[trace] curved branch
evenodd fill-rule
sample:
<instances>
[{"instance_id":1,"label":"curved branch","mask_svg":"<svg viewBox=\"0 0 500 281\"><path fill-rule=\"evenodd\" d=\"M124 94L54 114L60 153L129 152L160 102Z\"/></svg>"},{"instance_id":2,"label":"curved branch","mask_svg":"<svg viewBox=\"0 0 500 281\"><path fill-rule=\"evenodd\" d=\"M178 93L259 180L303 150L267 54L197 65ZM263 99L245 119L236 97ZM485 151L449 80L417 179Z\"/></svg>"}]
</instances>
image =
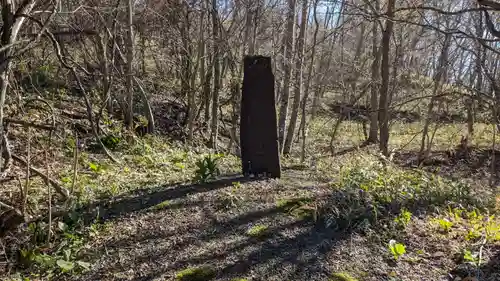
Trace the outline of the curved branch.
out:
<instances>
[{"instance_id":1,"label":"curved branch","mask_svg":"<svg viewBox=\"0 0 500 281\"><path fill-rule=\"evenodd\" d=\"M486 25L488 28L488 29L492 35L498 38L500 38L500 31L497 30L494 25L493 21L492 21L490 16L488 12L486 11L484 11L484 13L486 21Z\"/></svg>"},{"instance_id":2,"label":"curved branch","mask_svg":"<svg viewBox=\"0 0 500 281\"><path fill-rule=\"evenodd\" d=\"M492 0L479 0L477 1L479 5L486 6L498 11L499 9L500 11L500 3Z\"/></svg>"}]
</instances>

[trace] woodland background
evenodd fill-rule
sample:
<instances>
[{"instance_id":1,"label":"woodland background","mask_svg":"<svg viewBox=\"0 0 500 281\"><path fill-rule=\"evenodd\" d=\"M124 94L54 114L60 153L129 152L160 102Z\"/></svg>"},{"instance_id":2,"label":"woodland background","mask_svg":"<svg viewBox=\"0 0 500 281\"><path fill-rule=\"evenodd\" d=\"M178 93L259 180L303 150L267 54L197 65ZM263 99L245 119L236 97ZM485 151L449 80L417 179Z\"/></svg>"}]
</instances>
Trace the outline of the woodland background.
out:
<instances>
[{"instance_id":1,"label":"woodland background","mask_svg":"<svg viewBox=\"0 0 500 281\"><path fill-rule=\"evenodd\" d=\"M101 280L147 277L186 279L173 271L223 258L205 279L234 277L303 280L300 274L325 281L342 270L362 280L416 280L473 275L480 280L497 280L500 224L494 216L499 208L497 135L500 129L499 114L500 3L493 0L138 0L89 1L67 0L1 0L0 76L0 228L4 271L13 278L47 278ZM272 57L275 78L279 142L285 177L280 180L247 182L239 178L218 182L219 176L240 173L239 128L243 56L255 54ZM257 260L245 270L229 266L238 250L215 257L204 253L222 241L196 238L197 249L172 250L166 246L161 267L144 261L159 249L143 235L150 232L167 244L173 239L191 241L185 227L222 236L225 230L245 227L236 221L239 215L253 222L277 244L292 243L281 241L290 219L313 224L324 223L329 235L316 229L305 238L296 233L297 252L287 253L285 247L272 250L296 259L311 250L318 259L301 269L285 264L268 270ZM323 243L318 233L338 242L335 259L311 249ZM102 255L104 246L120 240L136 242ZM253 247L270 250L269 245L244 230ZM286 219L281 220L256 211L277 207ZM134 246L127 260L108 258ZM351 244L336 236L350 234ZM394 245L407 246L400 255ZM425 242L431 249L416 249ZM172 236L162 225L174 228ZM179 251L176 258L165 253ZM187 182L193 186L172 187ZM351 248L357 238L359 249ZM379 269L365 267L373 262ZM143 266L142 271L127 270ZM185 261L173 261L184 255Z\"/></svg>"}]
</instances>

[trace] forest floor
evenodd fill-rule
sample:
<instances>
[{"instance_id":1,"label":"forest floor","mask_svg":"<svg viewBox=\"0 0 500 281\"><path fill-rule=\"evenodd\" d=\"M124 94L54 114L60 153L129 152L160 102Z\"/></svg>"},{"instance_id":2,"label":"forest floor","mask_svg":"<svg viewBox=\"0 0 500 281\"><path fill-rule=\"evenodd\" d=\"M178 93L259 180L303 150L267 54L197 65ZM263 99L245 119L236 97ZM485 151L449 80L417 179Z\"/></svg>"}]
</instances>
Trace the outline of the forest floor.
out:
<instances>
[{"instance_id":1,"label":"forest floor","mask_svg":"<svg viewBox=\"0 0 500 281\"><path fill-rule=\"evenodd\" d=\"M70 280L345 280L331 278L337 273L363 280L460 280L455 278L479 274L479 280L500 280L500 221L481 212L465 212L475 206L452 205L452 201L465 199L446 194L450 200L436 201L432 207L418 204L409 199L389 212L389 206L376 206L382 199L364 199L332 183L319 182L311 179L308 171L287 170L282 180L244 181L236 178L201 186L179 186L119 202L119 206L129 200L142 202L142 207L124 211L108 222L101 232L88 242L87 258L93 262L92 270ZM391 254L388 244L392 238L406 247L406 253L397 259ZM180 279L182 272L192 274L193 278ZM380 217L376 218L371 208L378 209ZM447 210L444 204L452 206Z\"/></svg>"},{"instance_id":2,"label":"forest floor","mask_svg":"<svg viewBox=\"0 0 500 281\"><path fill-rule=\"evenodd\" d=\"M500 197L497 189L489 187L489 168L492 160L500 161L500 153L484 145L491 143L491 126L478 124L468 159L464 159L455 147L459 142L463 124L448 124L436 132L434 160L422 169L414 167L421 123L392 124L391 145L399 150L390 163L379 156L375 146L356 148L362 141L361 125L355 122L344 122L331 152L329 129L332 125L332 118L319 118L311 128L307 161L301 165L295 156L283 159L283 178L276 180L254 180L234 176L240 169L238 157L223 155L217 163L223 176L214 182L193 184L198 162L211 153L204 148L189 147L157 137L134 139L113 152L120 162L115 164L99 153L83 151L77 156L80 170L73 185L73 164L71 143L66 144L67 149L53 155L52 174L68 188L73 189L78 199L74 212L52 218L52 241L47 245L47 224L37 220L3 239L0 252L4 256L5 280L106 280L406 280L459 280L467 276L476 276L479 281L500 280L500 221L495 215L500 209ZM33 178L30 187L34 212L44 213L46 193L43 181ZM0 192L1 197L8 197L8 187Z\"/></svg>"}]
</instances>

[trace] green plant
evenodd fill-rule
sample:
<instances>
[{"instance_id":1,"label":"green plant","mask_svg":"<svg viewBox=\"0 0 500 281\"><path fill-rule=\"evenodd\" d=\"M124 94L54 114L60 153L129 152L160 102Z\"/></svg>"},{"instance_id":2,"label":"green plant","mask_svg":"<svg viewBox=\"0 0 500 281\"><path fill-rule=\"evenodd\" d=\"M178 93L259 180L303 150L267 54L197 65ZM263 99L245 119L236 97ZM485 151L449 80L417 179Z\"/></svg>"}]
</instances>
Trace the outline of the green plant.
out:
<instances>
[{"instance_id":1,"label":"green plant","mask_svg":"<svg viewBox=\"0 0 500 281\"><path fill-rule=\"evenodd\" d=\"M399 227L403 229L410 223L412 217L412 213L409 211L405 209L404 208L401 212L394 220Z\"/></svg>"},{"instance_id":2,"label":"green plant","mask_svg":"<svg viewBox=\"0 0 500 281\"><path fill-rule=\"evenodd\" d=\"M207 281L212 279L216 277L216 272L212 267L208 266L204 266L202 267L192 268L188 268L183 270L179 272L175 275L176 280L183 281Z\"/></svg>"},{"instance_id":3,"label":"green plant","mask_svg":"<svg viewBox=\"0 0 500 281\"><path fill-rule=\"evenodd\" d=\"M433 219L433 221L439 228L442 232L447 233L450 231L454 224L454 223L446 218L435 218L437 219Z\"/></svg>"},{"instance_id":4,"label":"green plant","mask_svg":"<svg viewBox=\"0 0 500 281\"><path fill-rule=\"evenodd\" d=\"M485 228L485 232L487 241L491 241L495 242L500 241L500 224L499 222L495 220L495 216L490 216L486 224Z\"/></svg>"},{"instance_id":5,"label":"green plant","mask_svg":"<svg viewBox=\"0 0 500 281\"><path fill-rule=\"evenodd\" d=\"M266 235L268 230L268 226L262 225L256 225L252 227L247 231L247 235L248 235L252 237L261 237Z\"/></svg>"},{"instance_id":6,"label":"green plant","mask_svg":"<svg viewBox=\"0 0 500 281\"><path fill-rule=\"evenodd\" d=\"M90 269L91 264L79 259L80 253L82 251L84 243L84 237L81 232L60 221L57 224L57 230L55 233L59 239L57 247L51 251L42 250L43 246L41 238L45 238L42 233L48 230L46 225L41 223L33 223L28 226L28 229L33 238L32 243L26 245L20 251L20 255L24 264L30 267L32 266L36 268L50 276L62 274L76 274ZM90 232L97 230L98 225L91 225Z\"/></svg>"},{"instance_id":7,"label":"green plant","mask_svg":"<svg viewBox=\"0 0 500 281\"><path fill-rule=\"evenodd\" d=\"M170 207L171 202L170 200L166 200L162 202L153 206L152 208L151 206L151 209L155 210L159 210L166 209L169 205Z\"/></svg>"},{"instance_id":8,"label":"green plant","mask_svg":"<svg viewBox=\"0 0 500 281\"><path fill-rule=\"evenodd\" d=\"M210 155L210 154L199 160L195 163L197 168L195 172L195 181L201 183L205 183L216 178L220 173L218 165L218 161L222 158L222 155Z\"/></svg>"},{"instance_id":9,"label":"green plant","mask_svg":"<svg viewBox=\"0 0 500 281\"><path fill-rule=\"evenodd\" d=\"M235 192L241 188L241 183L239 182L233 182L232 185L233 188L232 189L233 194Z\"/></svg>"},{"instance_id":10,"label":"green plant","mask_svg":"<svg viewBox=\"0 0 500 281\"><path fill-rule=\"evenodd\" d=\"M388 245L390 253L391 253L394 259L395 260L397 261L400 257L406 253L406 248L403 244L399 243L398 244L395 240L391 240Z\"/></svg>"},{"instance_id":11,"label":"green plant","mask_svg":"<svg viewBox=\"0 0 500 281\"><path fill-rule=\"evenodd\" d=\"M305 219L312 218L315 222L317 219L317 210L316 206L311 198L295 198L293 199L279 199L276 203L276 207L282 209L289 214L296 218L301 219Z\"/></svg>"},{"instance_id":12,"label":"green plant","mask_svg":"<svg viewBox=\"0 0 500 281\"><path fill-rule=\"evenodd\" d=\"M462 256L464 261L470 263L474 265L478 265L479 261L479 259L478 254L474 254L469 250L465 249L463 252L463 256Z\"/></svg>"},{"instance_id":13,"label":"green plant","mask_svg":"<svg viewBox=\"0 0 500 281\"><path fill-rule=\"evenodd\" d=\"M106 171L108 167L105 163L101 164L100 163L88 162L87 164L89 169L94 173L97 174L101 174Z\"/></svg>"},{"instance_id":14,"label":"green plant","mask_svg":"<svg viewBox=\"0 0 500 281\"><path fill-rule=\"evenodd\" d=\"M119 146L122 141L122 139L121 138L111 134L100 138L101 141L105 147L112 150L116 150Z\"/></svg>"},{"instance_id":15,"label":"green plant","mask_svg":"<svg viewBox=\"0 0 500 281\"><path fill-rule=\"evenodd\" d=\"M329 281L357 281L357 279L353 277L349 274L344 272L339 272L341 273L333 273Z\"/></svg>"}]
</instances>

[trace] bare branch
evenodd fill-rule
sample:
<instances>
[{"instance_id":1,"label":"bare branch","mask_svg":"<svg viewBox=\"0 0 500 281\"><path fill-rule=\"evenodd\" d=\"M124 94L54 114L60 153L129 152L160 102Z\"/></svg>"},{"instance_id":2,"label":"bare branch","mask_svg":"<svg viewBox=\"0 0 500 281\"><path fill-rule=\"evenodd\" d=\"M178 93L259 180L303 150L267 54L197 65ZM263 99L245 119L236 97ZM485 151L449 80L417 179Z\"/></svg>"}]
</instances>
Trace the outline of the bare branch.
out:
<instances>
[{"instance_id":1,"label":"bare branch","mask_svg":"<svg viewBox=\"0 0 500 281\"><path fill-rule=\"evenodd\" d=\"M492 0L479 0L477 1L479 5L486 6L491 8L495 10L500 10L500 3Z\"/></svg>"},{"instance_id":2,"label":"bare branch","mask_svg":"<svg viewBox=\"0 0 500 281\"><path fill-rule=\"evenodd\" d=\"M51 179L47 176L41 171L33 167L29 167L30 171L39 176L44 180L50 183L54 188L65 200L69 198L69 194L68 190L63 187L56 182L55 180ZM17 162L27 168L28 164L25 160L14 154L12 154L12 158Z\"/></svg>"}]
</instances>

